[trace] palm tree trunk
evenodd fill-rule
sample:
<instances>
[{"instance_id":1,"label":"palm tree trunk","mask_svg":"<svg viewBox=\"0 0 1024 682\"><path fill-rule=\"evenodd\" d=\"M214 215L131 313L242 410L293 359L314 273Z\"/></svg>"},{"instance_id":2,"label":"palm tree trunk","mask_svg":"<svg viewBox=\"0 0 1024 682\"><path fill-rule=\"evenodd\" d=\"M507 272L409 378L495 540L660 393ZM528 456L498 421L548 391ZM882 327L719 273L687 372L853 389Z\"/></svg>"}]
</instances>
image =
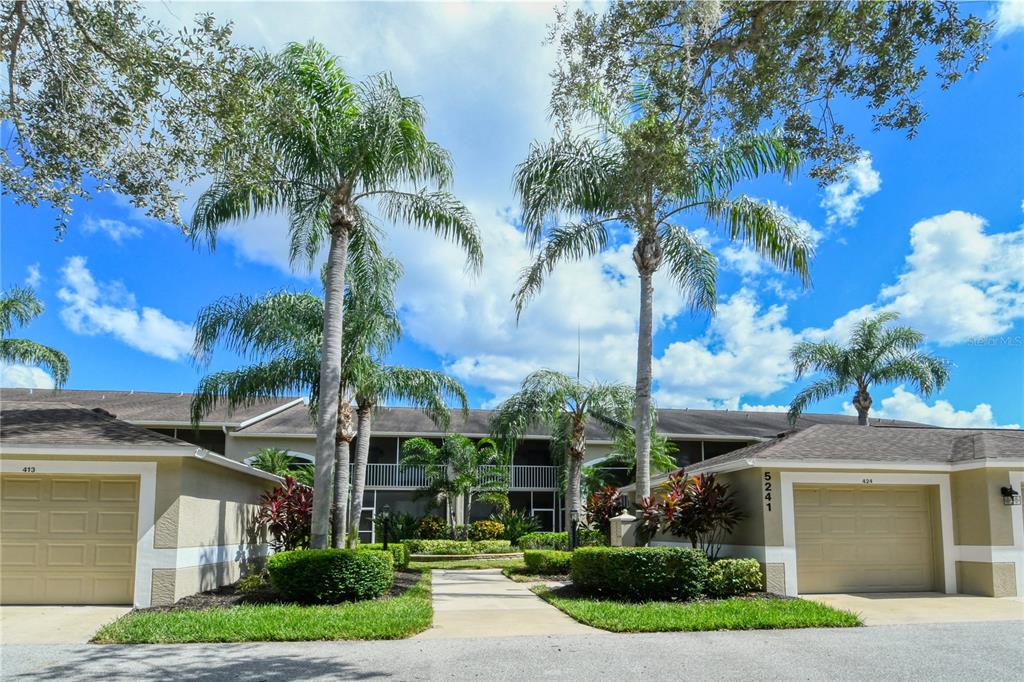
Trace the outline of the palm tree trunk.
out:
<instances>
[{"instance_id":1,"label":"palm tree trunk","mask_svg":"<svg viewBox=\"0 0 1024 682\"><path fill-rule=\"evenodd\" d=\"M362 511L362 506L365 484L371 433L372 407L361 403L357 408L357 433L355 467L354 467L352 496L349 514L350 533L357 540Z\"/></svg>"},{"instance_id":2,"label":"palm tree trunk","mask_svg":"<svg viewBox=\"0 0 1024 682\"><path fill-rule=\"evenodd\" d=\"M334 495L332 533L332 546L336 548L343 548L347 530L349 495L349 478L351 442L355 435L352 429L351 403L342 395L339 400L337 422L337 428L335 452Z\"/></svg>"},{"instance_id":3,"label":"palm tree trunk","mask_svg":"<svg viewBox=\"0 0 1024 682\"><path fill-rule=\"evenodd\" d=\"M858 424L864 426L869 425L868 415L873 402L871 396L866 388L860 388L854 397L853 404L858 414Z\"/></svg>"},{"instance_id":4,"label":"palm tree trunk","mask_svg":"<svg viewBox=\"0 0 1024 682\"><path fill-rule=\"evenodd\" d=\"M324 319L319 387L318 416L316 430L316 440L313 506L311 524L311 547L319 549L327 548L329 531L331 505L333 501L332 488L332 472L336 444L337 416L342 361L341 353L344 307L344 293L349 231L345 228L336 227L332 219L330 250L328 254L325 286ZM341 208L332 206L333 213Z\"/></svg>"},{"instance_id":5,"label":"palm tree trunk","mask_svg":"<svg viewBox=\"0 0 1024 682\"><path fill-rule=\"evenodd\" d=\"M640 304L634 422L636 454L636 483L635 496L637 500L651 496L650 473L652 376L653 332L653 275L661 259L661 248L656 239L641 238L634 250L634 259L640 275Z\"/></svg>"},{"instance_id":6,"label":"palm tree trunk","mask_svg":"<svg viewBox=\"0 0 1024 682\"><path fill-rule=\"evenodd\" d=\"M579 514L582 514L581 493L581 473L582 469L583 455L570 451L567 464L568 466L566 490L565 515L565 526L566 530L571 532L572 516L573 509Z\"/></svg>"}]
</instances>

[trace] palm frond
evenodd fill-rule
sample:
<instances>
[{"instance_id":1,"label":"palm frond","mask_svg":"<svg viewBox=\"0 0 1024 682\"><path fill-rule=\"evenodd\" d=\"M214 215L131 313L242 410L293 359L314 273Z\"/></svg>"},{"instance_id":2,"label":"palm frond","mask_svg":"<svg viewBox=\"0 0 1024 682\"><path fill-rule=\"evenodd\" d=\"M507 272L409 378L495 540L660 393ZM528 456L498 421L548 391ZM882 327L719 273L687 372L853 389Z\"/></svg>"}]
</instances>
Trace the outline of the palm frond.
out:
<instances>
[{"instance_id":1,"label":"palm frond","mask_svg":"<svg viewBox=\"0 0 1024 682\"><path fill-rule=\"evenodd\" d=\"M794 365L795 378L799 379L809 372L829 372L837 376L846 376L847 372L845 368L847 360L845 352L836 344L828 341L818 342L803 341L796 344L790 351L790 358ZM852 380L853 376L847 377Z\"/></svg>"},{"instance_id":2,"label":"palm frond","mask_svg":"<svg viewBox=\"0 0 1024 682\"><path fill-rule=\"evenodd\" d=\"M692 233L685 229L674 225L664 225L661 230L660 238L662 242L664 261L672 278L687 298L691 309L714 313L717 303L717 286L718 260Z\"/></svg>"},{"instance_id":3,"label":"palm frond","mask_svg":"<svg viewBox=\"0 0 1024 682\"><path fill-rule=\"evenodd\" d=\"M10 363L44 367L52 377L56 388L61 388L66 384L70 371L70 364L66 355L55 349L29 340L4 338L0 342L0 360Z\"/></svg>"},{"instance_id":4,"label":"palm frond","mask_svg":"<svg viewBox=\"0 0 1024 682\"><path fill-rule=\"evenodd\" d=\"M836 396L841 395L850 388L851 383L835 377L826 377L814 382L803 388L791 402L788 415L791 425L795 425L796 421L809 404Z\"/></svg>"},{"instance_id":5,"label":"palm frond","mask_svg":"<svg viewBox=\"0 0 1024 682\"><path fill-rule=\"evenodd\" d=\"M32 288L21 286L12 286L0 295L0 337L5 337L13 330L15 325L25 326L44 312L44 305L38 298Z\"/></svg>"},{"instance_id":6,"label":"palm frond","mask_svg":"<svg viewBox=\"0 0 1024 682\"><path fill-rule=\"evenodd\" d=\"M195 427L219 405L226 404L229 409L250 406L259 400L293 395L319 383L319 358L308 355L276 357L266 362L238 369L213 373L202 378L194 394L190 408L192 422Z\"/></svg>"},{"instance_id":7,"label":"palm frond","mask_svg":"<svg viewBox=\"0 0 1024 682\"><path fill-rule=\"evenodd\" d=\"M482 266L483 256L481 237L474 218L466 206L451 194L444 191L421 191L415 192L383 191L376 194L382 212L390 221L402 221L420 229L431 230L443 238L457 243L466 253L468 267L475 272Z\"/></svg>"},{"instance_id":8,"label":"palm frond","mask_svg":"<svg viewBox=\"0 0 1024 682\"><path fill-rule=\"evenodd\" d=\"M870 380L874 383L884 383L911 382L922 395L927 396L943 388L949 378L949 363L943 359L924 353L916 352L905 355L874 369L870 374Z\"/></svg>"}]
</instances>

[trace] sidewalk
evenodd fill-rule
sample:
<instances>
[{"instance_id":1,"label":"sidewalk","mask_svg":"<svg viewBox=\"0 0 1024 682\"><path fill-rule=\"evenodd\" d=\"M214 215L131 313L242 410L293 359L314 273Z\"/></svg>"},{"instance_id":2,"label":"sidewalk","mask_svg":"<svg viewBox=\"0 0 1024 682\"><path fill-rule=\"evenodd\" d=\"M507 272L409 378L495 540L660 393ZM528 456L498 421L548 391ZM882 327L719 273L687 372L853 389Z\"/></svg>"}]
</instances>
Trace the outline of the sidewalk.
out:
<instances>
[{"instance_id":1,"label":"sidewalk","mask_svg":"<svg viewBox=\"0 0 1024 682\"><path fill-rule=\"evenodd\" d=\"M530 592L528 584L514 582L505 578L498 569L480 570L434 570L432 578L433 588L434 626L416 637L421 638L499 637L533 635L605 634L601 631L582 625Z\"/></svg>"}]
</instances>

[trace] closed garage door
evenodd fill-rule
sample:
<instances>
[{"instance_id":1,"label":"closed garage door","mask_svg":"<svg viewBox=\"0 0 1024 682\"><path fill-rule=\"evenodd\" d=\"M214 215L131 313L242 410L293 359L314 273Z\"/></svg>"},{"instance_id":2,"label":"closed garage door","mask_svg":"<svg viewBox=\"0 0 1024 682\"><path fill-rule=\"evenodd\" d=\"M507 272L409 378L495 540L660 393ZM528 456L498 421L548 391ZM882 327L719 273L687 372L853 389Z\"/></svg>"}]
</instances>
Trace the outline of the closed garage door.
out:
<instances>
[{"instance_id":1,"label":"closed garage door","mask_svg":"<svg viewBox=\"0 0 1024 682\"><path fill-rule=\"evenodd\" d=\"M131 477L5 475L2 479L2 539L0 543L0 566L3 574L0 601L5 604L131 604L133 599L139 480Z\"/></svg>"},{"instance_id":2,"label":"closed garage door","mask_svg":"<svg viewBox=\"0 0 1024 682\"><path fill-rule=\"evenodd\" d=\"M797 552L798 588L801 593L924 591L935 589L934 555L930 497L927 486L796 486L794 492Z\"/></svg>"}]
</instances>

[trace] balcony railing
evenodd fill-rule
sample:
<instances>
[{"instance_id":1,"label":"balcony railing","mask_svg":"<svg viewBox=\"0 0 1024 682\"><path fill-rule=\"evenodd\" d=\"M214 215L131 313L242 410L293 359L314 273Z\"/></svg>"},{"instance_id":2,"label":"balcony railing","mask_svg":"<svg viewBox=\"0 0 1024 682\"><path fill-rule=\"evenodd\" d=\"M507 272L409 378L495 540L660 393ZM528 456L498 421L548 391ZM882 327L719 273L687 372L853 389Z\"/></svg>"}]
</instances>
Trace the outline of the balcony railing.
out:
<instances>
[{"instance_id":1,"label":"balcony railing","mask_svg":"<svg viewBox=\"0 0 1024 682\"><path fill-rule=\"evenodd\" d=\"M491 481L504 477L509 483L510 490L554 490L557 486L558 467L534 465L492 465L481 467L483 478ZM366 488L414 489L425 487L429 481L423 466L402 467L398 464L390 464L368 463L366 473Z\"/></svg>"}]
</instances>

